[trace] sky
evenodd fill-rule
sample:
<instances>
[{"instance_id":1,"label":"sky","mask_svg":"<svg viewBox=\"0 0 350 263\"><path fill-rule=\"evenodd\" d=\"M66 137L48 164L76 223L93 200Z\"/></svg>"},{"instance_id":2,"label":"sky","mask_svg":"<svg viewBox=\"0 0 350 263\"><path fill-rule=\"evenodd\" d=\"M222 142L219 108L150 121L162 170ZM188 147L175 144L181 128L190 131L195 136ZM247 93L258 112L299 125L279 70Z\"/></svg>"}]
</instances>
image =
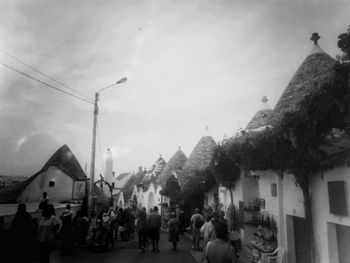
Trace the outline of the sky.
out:
<instances>
[{"instance_id":1,"label":"sky","mask_svg":"<svg viewBox=\"0 0 350 263\"><path fill-rule=\"evenodd\" d=\"M103 173L106 149L111 148L116 173L136 171L139 166L149 168L160 155L168 162L179 146L188 157L202 136L211 135L217 142L243 128L256 112L262 107L261 98L267 96L273 108L295 72L312 48L311 35L315 31L321 35L320 46L333 57L341 53L336 44L338 35L346 31L349 25L350 2L303 0L285 1L193 0L103 0L99 1L79 0L34 0L28 1L0 0L0 62L66 91L71 91L34 71L8 56L4 51L72 88L92 98L97 91L127 76L128 82L100 92L96 157L96 173ZM67 144L84 168L91 160L93 105L50 88L0 65L0 175L31 175L39 170L60 146Z\"/></svg>"}]
</instances>

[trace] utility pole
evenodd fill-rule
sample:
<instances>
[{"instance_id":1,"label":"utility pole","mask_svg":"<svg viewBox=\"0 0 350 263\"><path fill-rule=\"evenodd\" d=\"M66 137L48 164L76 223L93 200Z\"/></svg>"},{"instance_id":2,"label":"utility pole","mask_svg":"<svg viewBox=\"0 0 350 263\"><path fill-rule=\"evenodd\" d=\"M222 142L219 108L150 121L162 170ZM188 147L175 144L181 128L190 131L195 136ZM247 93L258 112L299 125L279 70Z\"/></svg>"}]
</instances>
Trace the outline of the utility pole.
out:
<instances>
[{"instance_id":1,"label":"utility pole","mask_svg":"<svg viewBox=\"0 0 350 263\"><path fill-rule=\"evenodd\" d=\"M97 119L99 110L98 106L99 96L100 92L107 89L115 86L116 85L126 83L127 79L128 78L124 77L114 83L95 92L94 111L93 125L92 144L91 160L90 169L90 182L88 202L88 210L90 214L93 209L94 209L94 199L93 201L94 196L94 192L95 162L96 142L96 137Z\"/></svg>"},{"instance_id":2,"label":"utility pole","mask_svg":"<svg viewBox=\"0 0 350 263\"><path fill-rule=\"evenodd\" d=\"M91 160L90 169L90 177L89 196L89 202L88 206L89 212L89 216L94 207L94 199L93 201L94 195L94 187L95 167L95 161L96 141L96 129L97 125L98 107L99 93L95 91L94 111L93 125L92 144Z\"/></svg>"}]
</instances>

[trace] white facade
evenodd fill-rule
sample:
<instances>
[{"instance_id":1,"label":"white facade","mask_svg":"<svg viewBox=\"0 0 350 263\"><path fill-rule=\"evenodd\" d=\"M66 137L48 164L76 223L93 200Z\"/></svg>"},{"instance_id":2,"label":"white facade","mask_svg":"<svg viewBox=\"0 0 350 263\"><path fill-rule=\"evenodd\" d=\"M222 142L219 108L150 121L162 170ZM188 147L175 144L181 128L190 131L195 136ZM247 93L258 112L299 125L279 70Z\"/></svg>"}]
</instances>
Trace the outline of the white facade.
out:
<instances>
[{"instance_id":1,"label":"white facade","mask_svg":"<svg viewBox=\"0 0 350 263\"><path fill-rule=\"evenodd\" d=\"M39 202L42 197L42 192L47 192L50 202L54 202L71 201L73 192L73 179L54 166L50 166L47 170L44 171L39 174L27 185L18 198L18 202Z\"/></svg>"},{"instance_id":2,"label":"white facade","mask_svg":"<svg viewBox=\"0 0 350 263\"><path fill-rule=\"evenodd\" d=\"M123 193L122 191L118 194L118 198L114 200L115 202L115 206L118 206L120 208L124 208L125 206L125 202Z\"/></svg>"},{"instance_id":3,"label":"white facade","mask_svg":"<svg viewBox=\"0 0 350 263\"><path fill-rule=\"evenodd\" d=\"M346 166L338 167L332 170L325 172L323 176L319 175L314 177L311 184L313 216L313 222L316 242L317 246L316 255L319 257L317 261L321 263L340 263L349 262L350 258L350 218L349 214L350 194L350 168ZM345 191L347 211L347 216L334 215L330 213L330 209L328 185L331 181L345 181Z\"/></svg>"},{"instance_id":4,"label":"white facade","mask_svg":"<svg viewBox=\"0 0 350 263\"><path fill-rule=\"evenodd\" d=\"M312 215L315 245L316 261L322 263L340 263L349 262L350 256L350 206L350 167L343 166L327 171L322 175L315 175L310 182L310 190L312 202ZM295 219L301 221L305 218L304 201L303 194L301 188L296 185L294 176L290 174L284 174L282 178L274 172L270 171L258 172L258 177L248 177L242 176L237 181L233 189L233 201L235 208L239 207L239 201L243 201L245 205L251 200L257 198L265 200L265 208L260 210L273 216L276 221L278 230L277 234L278 246L284 247L286 250L284 258L284 262L291 263L298 263L297 250L296 245L301 240L296 240L295 225ZM330 213L328 183L334 181L343 181L345 186L345 191L347 210L347 216L334 215ZM223 204L223 208L228 207L230 201L228 189L223 190L221 186L219 189L219 202ZM206 193L206 199L209 206L214 206L214 194L217 190L214 188ZM271 189L271 184L276 184L277 196L272 196ZM242 239L244 243L248 243L248 237L244 234L245 230L241 230ZM245 221L249 219L249 215L245 214Z\"/></svg>"},{"instance_id":5,"label":"white facade","mask_svg":"<svg viewBox=\"0 0 350 263\"><path fill-rule=\"evenodd\" d=\"M140 208L145 207L147 212L147 213L156 206L157 206L159 211L161 211L161 203L164 202L164 197L161 196L160 192L163 188L159 185L155 187L153 183L151 183L148 188L145 192L142 187L140 187L134 186L133 192L130 201L137 200L137 206Z\"/></svg>"}]
</instances>

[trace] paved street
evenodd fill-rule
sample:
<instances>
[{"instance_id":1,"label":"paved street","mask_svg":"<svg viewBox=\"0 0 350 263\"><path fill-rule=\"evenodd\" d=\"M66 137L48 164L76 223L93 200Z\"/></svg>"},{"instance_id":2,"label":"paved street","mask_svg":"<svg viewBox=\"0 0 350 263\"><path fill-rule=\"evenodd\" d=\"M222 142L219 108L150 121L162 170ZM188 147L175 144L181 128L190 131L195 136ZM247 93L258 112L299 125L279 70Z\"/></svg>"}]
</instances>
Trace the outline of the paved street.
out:
<instances>
[{"instance_id":1,"label":"paved street","mask_svg":"<svg viewBox=\"0 0 350 263\"><path fill-rule=\"evenodd\" d=\"M160 250L160 254L152 253L150 244L147 248L146 253L138 253L136 240L134 241L126 242L118 241L114 249L104 253L93 253L86 249L82 248L70 257L64 257L60 256L60 251L54 251L51 257L51 262L56 263L87 263L91 262L106 263L112 262L125 263L129 262L136 263L140 262L145 263L149 262L156 263L160 263L165 262L170 263L174 262L175 263L181 262L182 263L196 263L196 261L190 253L191 245L191 241L186 237L182 236L179 244L178 251L172 251L170 242L167 241L167 233L161 233Z\"/></svg>"},{"instance_id":2,"label":"paved street","mask_svg":"<svg viewBox=\"0 0 350 263\"><path fill-rule=\"evenodd\" d=\"M81 248L69 257L62 257L59 250L55 250L52 254L51 259L51 263L88 263L92 262L105 263L115 262L122 263L130 263L128 262L137 263L161 263L165 262L170 263L174 262L175 263L181 262L182 263L202 263L202 252L191 250L192 242L188 236L180 236L180 242L178 246L178 251L172 251L170 242L167 241L167 234L163 232L161 235L160 248L160 253L158 254L151 251L151 246L149 243L145 253L140 253L137 251L138 247L137 240L133 240L128 242L117 241L114 249L104 253L96 252L92 252L86 248ZM246 263L249 261L242 257L238 261L238 263Z\"/></svg>"}]
</instances>

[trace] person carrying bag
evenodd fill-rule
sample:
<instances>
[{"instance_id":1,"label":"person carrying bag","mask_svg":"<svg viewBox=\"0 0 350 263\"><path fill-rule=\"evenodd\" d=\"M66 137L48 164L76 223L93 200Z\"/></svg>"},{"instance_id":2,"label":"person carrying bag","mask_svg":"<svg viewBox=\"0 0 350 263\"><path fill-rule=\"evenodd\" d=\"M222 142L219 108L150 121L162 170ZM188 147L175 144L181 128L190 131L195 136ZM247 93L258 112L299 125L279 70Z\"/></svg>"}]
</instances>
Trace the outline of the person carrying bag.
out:
<instances>
[{"instance_id":1,"label":"person carrying bag","mask_svg":"<svg viewBox=\"0 0 350 263\"><path fill-rule=\"evenodd\" d=\"M204 251L203 263L236 263L237 261L235 250L235 248L231 246L228 242L228 238L227 223L220 221L215 224L215 229L216 239L209 241Z\"/></svg>"}]
</instances>

